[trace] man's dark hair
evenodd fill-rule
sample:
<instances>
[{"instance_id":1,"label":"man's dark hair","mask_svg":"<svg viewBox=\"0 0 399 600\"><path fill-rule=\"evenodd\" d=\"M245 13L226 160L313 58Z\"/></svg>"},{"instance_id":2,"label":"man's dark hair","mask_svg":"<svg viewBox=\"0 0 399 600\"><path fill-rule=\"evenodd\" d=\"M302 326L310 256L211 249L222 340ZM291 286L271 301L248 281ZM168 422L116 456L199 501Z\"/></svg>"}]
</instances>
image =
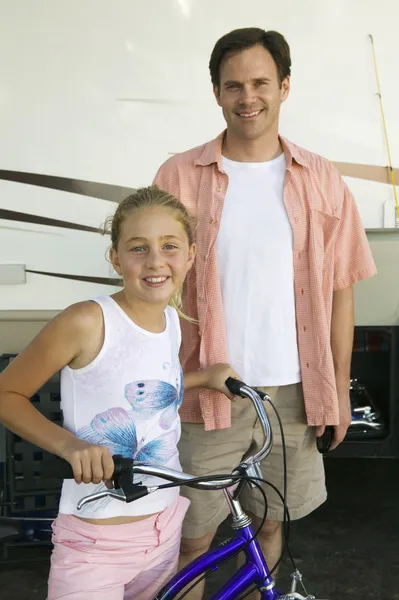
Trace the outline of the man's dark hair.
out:
<instances>
[{"instance_id":1,"label":"man's dark hair","mask_svg":"<svg viewBox=\"0 0 399 600\"><path fill-rule=\"evenodd\" d=\"M279 79L280 85L285 78L291 74L291 65L290 48L284 37L279 33L275 31L266 31L262 29L253 27L233 30L218 40L212 52L209 64L209 68L213 85L220 88L220 68L224 59L231 55L253 47L257 45L262 45L271 55L276 65Z\"/></svg>"}]
</instances>

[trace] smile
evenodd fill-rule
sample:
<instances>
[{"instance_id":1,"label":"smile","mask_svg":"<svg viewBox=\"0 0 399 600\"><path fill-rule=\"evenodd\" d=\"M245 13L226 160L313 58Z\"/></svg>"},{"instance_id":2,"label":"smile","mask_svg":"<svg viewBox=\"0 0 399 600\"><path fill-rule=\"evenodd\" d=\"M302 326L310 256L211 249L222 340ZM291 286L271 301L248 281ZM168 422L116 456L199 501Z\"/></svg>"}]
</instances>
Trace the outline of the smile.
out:
<instances>
[{"instance_id":1,"label":"smile","mask_svg":"<svg viewBox=\"0 0 399 600\"><path fill-rule=\"evenodd\" d=\"M250 112L252 113L237 113L239 117L244 118L249 118L258 116L262 111L264 109L259 109L261 110Z\"/></svg>"},{"instance_id":2,"label":"smile","mask_svg":"<svg viewBox=\"0 0 399 600\"><path fill-rule=\"evenodd\" d=\"M170 278L170 276L151 276L149 277L143 278L143 280L146 285L147 286L151 288L161 288Z\"/></svg>"},{"instance_id":3,"label":"smile","mask_svg":"<svg viewBox=\"0 0 399 600\"><path fill-rule=\"evenodd\" d=\"M158 277L148 277L144 279L146 282L151 283L162 283L168 279L168 277L166 276L160 276Z\"/></svg>"},{"instance_id":4,"label":"smile","mask_svg":"<svg viewBox=\"0 0 399 600\"><path fill-rule=\"evenodd\" d=\"M257 117L262 112L263 108L254 111L250 113L236 113L237 115L243 119L250 119L254 117Z\"/></svg>"}]
</instances>

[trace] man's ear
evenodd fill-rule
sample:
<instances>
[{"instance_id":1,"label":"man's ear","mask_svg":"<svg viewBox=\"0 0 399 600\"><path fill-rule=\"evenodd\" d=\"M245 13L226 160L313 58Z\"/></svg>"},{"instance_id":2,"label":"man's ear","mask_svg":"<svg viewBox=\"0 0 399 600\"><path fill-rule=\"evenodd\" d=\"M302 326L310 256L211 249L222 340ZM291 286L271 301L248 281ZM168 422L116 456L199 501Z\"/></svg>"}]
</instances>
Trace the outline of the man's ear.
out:
<instances>
[{"instance_id":1,"label":"man's ear","mask_svg":"<svg viewBox=\"0 0 399 600\"><path fill-rule=\"evenodd\" d=\"M281 95L280 93L281 102L285 101L289 94L290 90L290 77L288 76L282 81L281 86Z\"/></svg>"},{"instance_id":2,"label":"man's ear","mask_svg":"<svg viewBox=\"0 0 399 600\"><path fill-rule=\"evenodd\" d=\"M220 88L215 85L213 87L213 92L216 100L219 106L221 106L220 97Z\"/></svg>"},{"instance_id":3,"label":"man's ear","mask_svg":"<svg viewBox=\"0 0 399 600\"><path fill-rule=\"evenodd\" d=\"M118 254L116 249L112 248L111 248L109 252L109 257L113 268L116 272L118 275L122 276L122 272L120 267Z\"/></svg>"}]
</instances>

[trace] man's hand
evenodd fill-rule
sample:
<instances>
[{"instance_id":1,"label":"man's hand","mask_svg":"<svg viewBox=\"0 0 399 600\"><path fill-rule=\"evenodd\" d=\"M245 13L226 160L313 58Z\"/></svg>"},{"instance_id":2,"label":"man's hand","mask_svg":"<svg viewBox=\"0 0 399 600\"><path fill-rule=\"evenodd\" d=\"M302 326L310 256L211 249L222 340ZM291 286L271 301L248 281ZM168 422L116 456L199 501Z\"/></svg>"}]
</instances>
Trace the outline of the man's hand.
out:
<instances>
[{"instance_id":1,"label":"man's hand","mask_svg":"<svg viewBox=\"0 0 399 600\"><path fill-rule=\"evenodd\" d=\"M351 407L350 405L349 390L348 393L342 397L338 396L339 406L339 425L334 427L334 436L332 444L330 449L333 450L343 441L346 435L348 429L351 423Z\"/></svg>"},{"instance_id":2,"label":"man's hand","mask_svg":"<svg viewBox=\"0 0 399 600\"><path fill-rule=\"evenodd\" d=\"M339 425L334 426L334 434L332 443L330 449L330 451L335 449L341 444L345 437L349 426L350 426L352 416L351 415L351 408L349 394L349 390L348 393L339 395L338 397L339 405ZM316 427L316 436L321 437L325 430L325 425Z\"/></svg>"}]
</instances>

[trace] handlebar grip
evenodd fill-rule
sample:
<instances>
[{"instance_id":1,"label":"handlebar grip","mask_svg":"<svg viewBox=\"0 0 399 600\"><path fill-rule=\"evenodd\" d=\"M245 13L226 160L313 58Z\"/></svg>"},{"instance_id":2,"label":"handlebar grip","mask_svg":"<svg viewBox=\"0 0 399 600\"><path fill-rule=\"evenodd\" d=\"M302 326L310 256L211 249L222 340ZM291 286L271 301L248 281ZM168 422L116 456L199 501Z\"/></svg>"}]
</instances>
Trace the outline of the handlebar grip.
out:
<instances>
[{"instance_id":1,"label":"handlebar grip","mask_svg":"<svg viewBox=\"0 0 399 600\"><path fill-rule=\"evenodd\" d=\"M45 460L41 462L41 476L45 479L74 479L73 470L71 465L66 460L58 458L53 459L55 460Z\"/></svg>"},{"instance_id":2,"label":"handlebar grip","mask_svg":"<svg viewBox=\"0 0 399 600\"><path fill-rule=\"evenodd\" d=\"M241 392L241 388L246 385L246 384L238 380L231 377L230 377L225 381L226 386L232 394L243 397Z\"/></svg>"},{"instance_id":3,"label":"handlebar grip","mask_svg":"<svg viewBox=\"0 0 399 600\"><path fill-rule=\"evenodd\" d=\"M74 479L73 470L69 462L56 456L53 460L45 460L41 462L41 474L44 479ZM123 472L131 473L133 466L133 460L119 455L113 455L114 467L114 471L111 479L113 480L121 476Z\"/></svg>"},{"instance_id":4,"label":"handlebar grip","mask_svg":"<svg viewBox=\"0 0 399 600\"><path fill-rule=\"evenodd\" d=\"M225 383L230 392L237 396L246 397L241 393L241 389L243 386L248 387L245 383L233 378L229 377ZM260 398L264 401L270 399L267 394L256 388L254 390Z\"/></svg>"}]
</instances>

